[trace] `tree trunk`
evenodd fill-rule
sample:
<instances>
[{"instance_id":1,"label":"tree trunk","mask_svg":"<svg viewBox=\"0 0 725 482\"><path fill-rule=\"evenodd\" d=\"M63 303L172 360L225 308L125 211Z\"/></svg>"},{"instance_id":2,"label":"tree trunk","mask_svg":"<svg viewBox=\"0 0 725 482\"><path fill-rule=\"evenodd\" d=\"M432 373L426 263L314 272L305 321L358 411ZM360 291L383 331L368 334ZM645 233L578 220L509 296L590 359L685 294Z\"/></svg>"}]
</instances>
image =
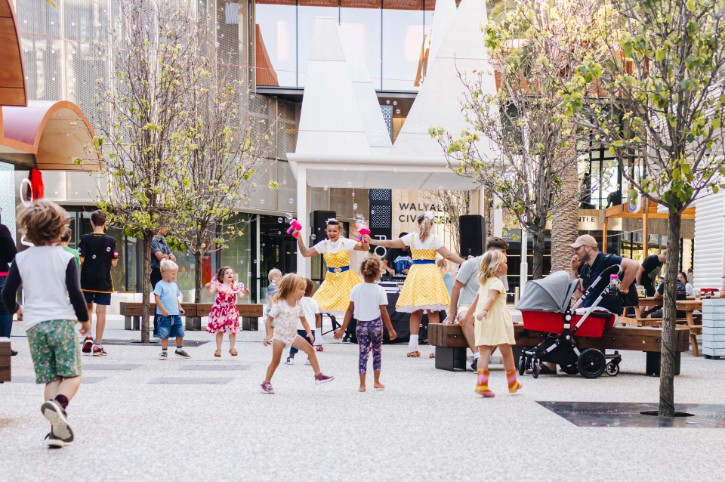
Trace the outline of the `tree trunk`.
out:
<instances>
[{"instance_id":1,"label":"tree trunk","mask_svg":"<svg viewBox=\"0 0 725 482\"><path fill-rule=\"evenodd\" d=\"M563 204L552 220L551 241L551 272L562 270L569 271L573 251L569 245L578 237L578 223L579 217L578 212L580 196L577 162L570 162L563 172L562 187L562 193ZM564 156L568 157L574 153Z\"/></svg>"},{"instance_id":2,"label":"tree trunk","mask_svg":"<svg viewBox=\"0 0 725 482\"><path fill-rule=\"evenodd\" d=\"M541 227L538 232L532 232L532 254L533 258L531 274L532 274L532 279L538 279L543 277L543 265L545 245L545 230Z\"/></svg>"},{"instance_id":3,"label":"tree trunk","mask_svg":"<svg viewBox=\"0 0 725 482\"><path fill-rule=\"evenodd\" d=\"M195 274L195 303L201 303L202 273L202 262L203 254L199 249L195 253L195 267L196 265Z\"/></svg>"},{"instance_id":4,"label":"tree trunk","mask_svg":"<svg viewBox=\"0 0 725 482\"><path fill-rule=\"evenodd\" d=\"M679 262L679 245L681 222L681 212L674 213L670 211L668 217L668 232L664 297L664 307L662 331L659 416L673 417L675 412L674 401L674 379L675 357L673 350L673 344L675 332L677 279Z\"/></svg>"},{"instance_id":5,"label":"tree trunk","mask_svg":"<svg viewBox=\"0 0 725 482\"><path fill-rule=\"evenodd\" d=\"M141 315L142 319L141 330L141 343L148 343L150 339L149 334L149 324L150 310L149 293L151 292L150 281L151 244L152 242L153 234L145 233L142 243L143 249L143 261L142 284L142 310Z\"/></svg>"}]
</instances>

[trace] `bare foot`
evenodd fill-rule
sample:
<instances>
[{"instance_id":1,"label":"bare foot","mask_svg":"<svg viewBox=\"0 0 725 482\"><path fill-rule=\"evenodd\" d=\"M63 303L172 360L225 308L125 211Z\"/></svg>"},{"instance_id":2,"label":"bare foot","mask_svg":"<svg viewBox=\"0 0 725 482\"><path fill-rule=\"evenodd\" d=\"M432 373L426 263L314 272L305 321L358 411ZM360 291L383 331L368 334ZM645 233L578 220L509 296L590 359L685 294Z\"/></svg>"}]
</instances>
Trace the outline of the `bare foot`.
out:
<instances>
[{"instance_id":1,"label":"bare foot","mask_svg":"<svg viewBox=\"0 0 725 482\"><path fill-rule=\"evenodd\" d=\"M385 385L379 382L375 382L374 384L374 388L377 390L381 390L385 388Z\"/></svg>"},{"instance_id":2,"label":"bare foot","mask_svg":"<svg viewBox=\"0 0 725 482\"><path fill-rule=\"evenodd\" d=\"M360 386L358 390L360 392L366 392L366 387L364 386Z\"/></svg>"}]
</instances>

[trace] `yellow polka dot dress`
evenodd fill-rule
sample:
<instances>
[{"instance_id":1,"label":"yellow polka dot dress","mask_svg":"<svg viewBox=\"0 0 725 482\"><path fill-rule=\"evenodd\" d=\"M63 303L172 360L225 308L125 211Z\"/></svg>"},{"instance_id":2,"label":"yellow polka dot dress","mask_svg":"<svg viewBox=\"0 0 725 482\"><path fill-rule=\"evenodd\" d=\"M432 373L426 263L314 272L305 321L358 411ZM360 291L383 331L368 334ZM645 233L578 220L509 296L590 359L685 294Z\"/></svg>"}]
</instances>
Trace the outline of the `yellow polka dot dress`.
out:
<instances>
[{"instance_id":1,"label":"yellow polka dot dress","mask_svg":"<svg viewBox=\"0 0 725 482\"><path fill-rule=\"evenodd\" d=\"M409 234L401 239L411 248L413 263L408 273L402 290L396 304L396 311L411 313L418 310L440 311L448 309L450 300L443 278L435 262L437 249L444 245L438 236L433 235L423 243L415 239L415 234Z\"/></svg>"},{"instance_id":2,"label":"yellow polka dot dress","mask_svg":"<svg viewBox=\"0 0 725 482\"><path fill-rule=\"evenodd\" d=\"M342 315L348 308L350 301L350 293L353 287L363 281L350 266L350 254L356 245L354 241L341 237L337 243L331 243L326 239L313 247L323 255L327 268L324 281L314 295L313 298L318 304L321 312L331 313L337 316Z\"/></svg>"}]
</instances>

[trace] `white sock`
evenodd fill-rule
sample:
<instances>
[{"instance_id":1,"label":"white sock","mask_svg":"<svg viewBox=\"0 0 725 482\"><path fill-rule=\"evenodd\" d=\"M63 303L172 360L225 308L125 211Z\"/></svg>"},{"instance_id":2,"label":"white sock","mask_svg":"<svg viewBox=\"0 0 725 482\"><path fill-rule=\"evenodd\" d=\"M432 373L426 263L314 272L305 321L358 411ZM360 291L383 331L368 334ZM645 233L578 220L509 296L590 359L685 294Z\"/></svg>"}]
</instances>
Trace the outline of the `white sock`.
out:
<instances>
[{"instance_id":1,"label":"white sock","mask_svg":"<svg viewBox=\"0 0 725 482\"><path fill-rule=\"evenodd\" d=\"M473 355L473 359L476 360L478 360L480 356L480 352L475 352Z\"/></svg>"},{"instance_id":2,"label":"white sock","mask_svg":"<svg viewBox=\"0 0 725 482\"><path fill-rule=\"evenodd\" d=\"M418 345L419 335L415 335L411 334L410 336L409 345L409 352L413 352L418 351Z\"/></svg>"},{"instance_id":3,"label":"white sock","mask_svg":"<svg viewBox=\"0 0 725 482\"><path fill-rule=\"evenodd\" d=\"M323 340L322 328L315 328L315 335L314 333L316 343L318 344L322 344Z\"/></svg>"}]
</instances>

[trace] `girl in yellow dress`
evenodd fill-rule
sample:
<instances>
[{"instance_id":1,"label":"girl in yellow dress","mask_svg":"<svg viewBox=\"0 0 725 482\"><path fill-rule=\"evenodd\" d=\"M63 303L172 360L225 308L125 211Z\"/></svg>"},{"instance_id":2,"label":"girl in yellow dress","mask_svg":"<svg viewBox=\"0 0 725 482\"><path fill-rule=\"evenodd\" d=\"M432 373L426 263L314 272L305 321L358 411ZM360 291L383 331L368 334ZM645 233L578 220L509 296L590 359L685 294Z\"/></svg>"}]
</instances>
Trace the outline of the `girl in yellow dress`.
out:
<instances>
[{"instance_id":1,"label":"girl in yellow dress","mask_svg":"<svg viewBox=\"0 0 725 482\"><path fill-rule=\"evenodd\" d=\"M439 311L447 309L450 302L448 293L441 273L436 264L436 253L453 262L460 264L464 261L461 257L447 249L440 237L431 232L434 216L430 211L417 216L418 231L393 240L374 240L366 236L367 243L388 248L404 248L409 245L412 254L413 262L407 276L396 305L396 311L410 313L410 336L408 357L419 357L418 343L420 326L424 310L427 311L429 323L439 323Z\"/></svg>"},{"instance_id":2,"label":"girl in yellow dress","mask_svg":"<svg viewBox=\"0 0 725 482\"><path fill-rule=\"evenodd\" d=\"M475 343L480 353L477 376L476 392L487 398L495 397L488 384L490 374L488 366L494 347L498 347L501 353L506 374L509 392L514 393L521 389L521 384L517 381L512 347L515 343L513 324L511 315L506 305L506 294L503 283L500 278L506 275L508 267L506 254L498 250L488 250L480 260L478 278L479 284L478 301L475 318Z\"/></svg>"},{"instance_id":3,"label":"girl in yellow dress","mask_svg":"<svg viewBox=\"0 0 725 482\"><path fill-rule=\"evenodd\" d=\"M321 241L309 248L305 247L302 236L297 236L298 248L305 258L321 254L328 269L324 280L312 298L318 303L321 313L328 313L338 317L343 315L349 305L350 293L353 287L363 281L350 267L350 255L353 250L362 251L368 251L368 245L354 241L342 236L342 228L336 218L327 219L326 226L327 239ZM321 327L315 333L321 343Z\"/></svg>"}]
</instances>

